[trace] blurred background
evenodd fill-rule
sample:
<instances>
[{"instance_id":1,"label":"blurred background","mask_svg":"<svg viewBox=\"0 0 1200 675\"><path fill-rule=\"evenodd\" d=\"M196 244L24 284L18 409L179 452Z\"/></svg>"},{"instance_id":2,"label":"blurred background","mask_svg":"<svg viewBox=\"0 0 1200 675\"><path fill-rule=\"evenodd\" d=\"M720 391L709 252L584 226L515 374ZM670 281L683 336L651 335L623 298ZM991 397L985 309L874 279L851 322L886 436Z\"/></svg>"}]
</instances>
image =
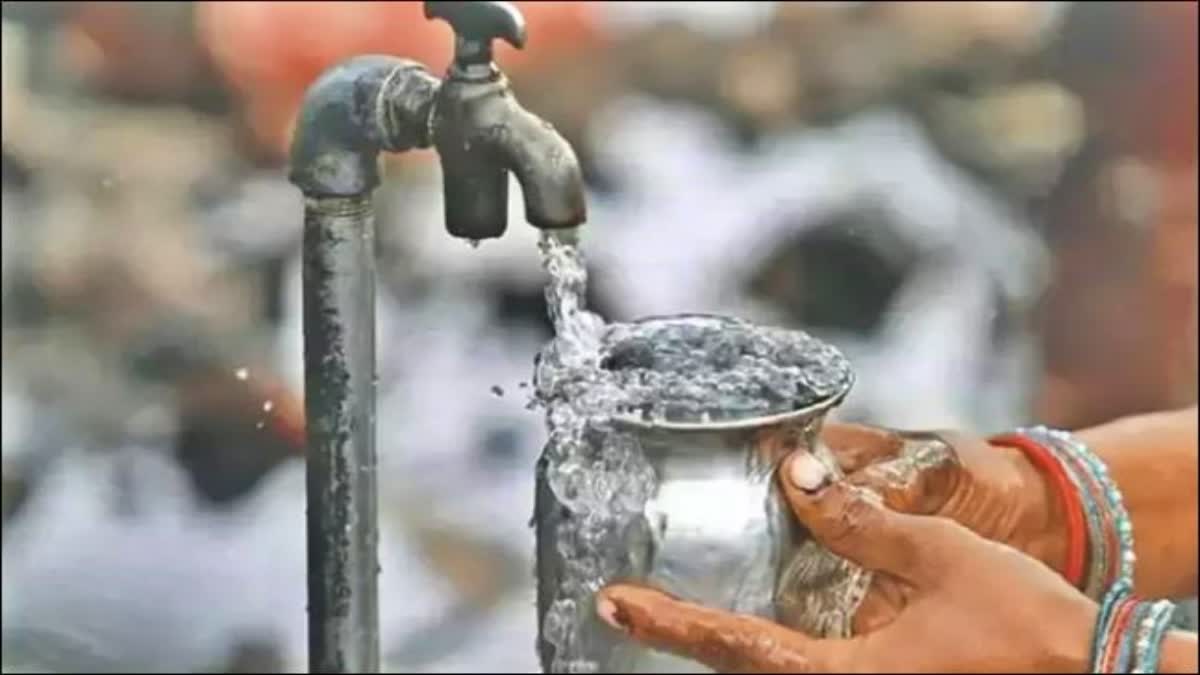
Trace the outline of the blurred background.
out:
<instances>
[{"instance_id":1,"label":"blurred background","mask_svg":"<svg viewBox=\"0 0 1200 675\"><path fill-rule=\"evenodd\" d=\"M526 50L496 49L521 102L567 135L585 164L591 214L584 245L592 268L591 307L612 320L683 311L719 312L809 330L844 349L860 378L840 418L901 427L956 427L989 432L1032 420L1074 428L1126 414L1189 405L1197 398L1196 3L518 2L530 26ZM440 75L452 57L449 27L425 20L416 2L5 2L3 6L3 659L6 672L302 672L305 666L303 419L299 264L302 200L285 178L287 140L304 89L323 69L353 54L386 53L417 59ZM544 438L540 414L527 409L533 355L550 336L535 238L515 189L509 234L473 250L443 232L439 166L430 152L386 158L386 182L378 191L382 623L384 660L388 671L536 671L531 470Z\"/></svg>"}]
</instances>

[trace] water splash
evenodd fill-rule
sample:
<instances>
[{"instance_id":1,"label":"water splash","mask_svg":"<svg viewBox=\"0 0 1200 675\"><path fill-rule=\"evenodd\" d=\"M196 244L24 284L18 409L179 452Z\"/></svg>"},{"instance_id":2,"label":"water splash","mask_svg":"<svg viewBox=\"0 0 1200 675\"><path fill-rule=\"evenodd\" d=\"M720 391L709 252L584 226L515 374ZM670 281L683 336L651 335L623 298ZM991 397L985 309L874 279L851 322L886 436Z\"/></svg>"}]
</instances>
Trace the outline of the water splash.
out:
<instances>
[{"instance_id":1,"label":"water splash","mask_svg":"<svg viewBox=\"0 0 1200 675\"><path fill-rule=\"evenodd\" d=\"M635 437L612 424L615 418L634 415L650 421L705 422L757 416L798 409L846 389L853 374L837 350L799 331L762 327L732 318L709 316L674 317L611 325L584 307L588 275L581 251L571 242L547 232L539 244L549 277L546 296L556 336L538 355L533 382L533 404L544 409L549 439L543 455L547 462L546 479L558 502L568 511L554 535L562 574L543 622L542 636L555 647L551 672L599 672L599 660L610 647L605 636L585 629L594 623L594 593L628 567L619 535L641 512L653 488L654 476Z\"/></svg>"}]
</instances>

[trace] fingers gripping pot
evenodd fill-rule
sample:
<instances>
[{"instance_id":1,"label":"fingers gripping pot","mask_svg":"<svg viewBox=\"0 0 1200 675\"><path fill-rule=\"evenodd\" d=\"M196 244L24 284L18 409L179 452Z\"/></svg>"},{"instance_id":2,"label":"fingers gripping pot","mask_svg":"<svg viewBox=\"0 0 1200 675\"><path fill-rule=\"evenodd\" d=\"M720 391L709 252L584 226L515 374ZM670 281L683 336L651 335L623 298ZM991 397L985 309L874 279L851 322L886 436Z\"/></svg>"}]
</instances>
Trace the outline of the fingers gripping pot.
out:
<instances>
[{"instance_id":1,"label":"fingers gripping pot","mask_svg":"<svg viewBox=\"0 0 1200 675\"><path fill-rule=\"evenodd\" d=\"M806 343L824 350L828 370L830 354L843 376L800 406L775 406L765 414L735 414L727 410L684 421L671 417L669 402L664 416L621 414L613 416L608 433L626 436L649 467L653 476L644 503L615 527L611 544L618 559L614 576L597 580L593 586L620 580L652 585L679 598L714 608L763 617L820 637L848 637L853 617L870 583L870 573L819 546L792 517L775 478L782 460L792 452L810 452L823 464L831 481L841 476L836 462L818 437L826 413L844 399L854 378L838 352L798 332ZM586 609L577 613L576 661L563 660L562 642L546 635L546 614L560 595L566 561L558 541L563 521L581 516L561 504L549 484L550 460L545 455L539 465L535 518L538 540L539 649L545 671L573 670L572 663L603 672L710 672L699 664L650 650L615 635ZM638 322L688 321L695 317L666 317Z\"/></svg>"}]
</instances>

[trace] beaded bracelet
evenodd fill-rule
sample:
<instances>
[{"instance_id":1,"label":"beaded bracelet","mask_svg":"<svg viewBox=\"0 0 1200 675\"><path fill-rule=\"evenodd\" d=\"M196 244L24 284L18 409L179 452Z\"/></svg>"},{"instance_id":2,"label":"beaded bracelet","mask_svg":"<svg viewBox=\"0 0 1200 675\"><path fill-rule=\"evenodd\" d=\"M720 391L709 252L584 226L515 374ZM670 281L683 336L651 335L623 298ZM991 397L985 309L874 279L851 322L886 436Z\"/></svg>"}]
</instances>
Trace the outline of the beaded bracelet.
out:
<instances>
[{"instance_id":1,"label":"beaded bracelet","mask_svg":"<svg viewBox=\"0 0 1200 675\"><path fill-rule=\"evenodd\" d=\"M1161 646L1174 612L1174 604L1165 600L1155 602L1143 601L1131 595L1127 584L1117 583L1106 595L1100 611L1092 653L1091 671L1097 673L1153 673L1157 671Z\"/></svg>"},{"instance_id":2,"label":"beaded bracelet","mask_svg":"<svg viewBox=\"0 0 1200 675\"><path fill-rule=\"evenodd\" d=\"M1115 581L1120 569L1115 560L1120 554L1118 537L1112 509L1106 507L1104 486L1078 457L1069 451L1063 450L1060 454L1069 466L1071 475L1080 493L1088 523L1089 563L1083 589L1086 595L1098 601Z\"/></svg>"},{"instance_id":3,"label":"beaded bracelet","mask_svg":"<svg viewBox=\"0 0 1200 675\"><path fill-rule=\"evenodd\" d=\"M1100 589L1108 588L1102 595L1092 650L1092 673L1153 673L1157 671L1161 646L1174 614L1174 604L1165 600L1154 602L1139 599L1132 595L1135 561L1132 523L1118 489L1101 460L1089 451L1086 445L1068 433L1041 427L1032 427L999 439L1017 445L1012 436L1023 439L1019 446L1031 456L1052 455L1070 480L1087 522L1090 564L1085 585L1088 594L1095 598Z\"/></svg>"},{"instance_id":4,"label":"beaded bracelet","mask_svg":"<svg viewBox=\"0 0 1200 675\"><path fill-rule=\"evenodd\" d=\"M1077 483L1087 487L1080 493L1082 500L1097 512L1104 525L1101 536L1092 538L1090 543L1091 573L1086 587L1090 596L1098 600L1103 589L1109 587L1121 579L1127 579L1131 586L1136 558L1133 543L1132 522L1124 506L1122 497L1105 464L1088 449L1085 444L1069 433L1040 426L1019 430L1022 434L1052 448L1068 467Z\"/></svg>"},{"instance_id":5,"label":"beaded bracelet","mask_svg":"<svg viewBox=\"0 0 1200 675\"><path fill-rule=\"evenodd\" d=\"M1067 558L1063 572L1066 579L1075 587L1081 587L1084 573L1084 559L1087 543L1087 534L1084 530L1084 512L1079 490L1072 487L1073 479L1062 461L1049 448L1022 434L1015 433L1001 435L988 439L991 444L1015 448L1021 451L1039 471L1049 479L1060 501L1067 524Z\"/></svg>"},{"instance_id":6,"label":"beaded bracelet","mask_svg":"<svg viewBox=\"0 0 1200 675\"><path fill-rule=\"evenodd\" d=\"M1128 587L1122 584L1117 584L1106 594L1100 606L1090 656L1091 667L1089 672L1100 673L1105 672L1105 664L1112 649L1112 644L1118 636L1115 630L1116 619L1122 606L1127 603L1129 592Z\"/></svg>"},{"instance_id":7,"label":"beaded bracelet","mask_svg":"<svg viewBox=\"0 0 1200 675\"><path fill-rule=\"evenodd\" d=\"M1140 628L1136 645L1138 652L1133 671L1135 673L1153 673L1157 672L1161 647L1167 631L1170 627L1175 611L1174 603L1164 600L1160 600L1154 604L1152 609Z\"/></svg>"}]
</instances>

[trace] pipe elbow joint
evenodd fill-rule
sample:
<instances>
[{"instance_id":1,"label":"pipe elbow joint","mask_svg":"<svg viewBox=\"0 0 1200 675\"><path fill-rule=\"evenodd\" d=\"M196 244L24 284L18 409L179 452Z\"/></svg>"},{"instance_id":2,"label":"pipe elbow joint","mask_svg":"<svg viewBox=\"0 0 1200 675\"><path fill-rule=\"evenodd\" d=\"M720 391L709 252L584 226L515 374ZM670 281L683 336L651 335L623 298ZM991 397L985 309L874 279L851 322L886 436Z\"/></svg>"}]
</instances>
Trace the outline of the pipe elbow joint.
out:
<instances>
[{"instance_id":1,"label":"pipe elbow joint","mask_svg":"<svg viewBox=\"0 0 1200 675\"><path fill-rule=\"evenodd\" d=\"M352 58L329 69L308 88L300 109L291 145L289 179L309 197L349 197L368 193L379 185L378 154L383 150L396 152L430 146L429 118L441 82L416 62L394 57L373 55Z\"/></svg>"}]
</instances>

